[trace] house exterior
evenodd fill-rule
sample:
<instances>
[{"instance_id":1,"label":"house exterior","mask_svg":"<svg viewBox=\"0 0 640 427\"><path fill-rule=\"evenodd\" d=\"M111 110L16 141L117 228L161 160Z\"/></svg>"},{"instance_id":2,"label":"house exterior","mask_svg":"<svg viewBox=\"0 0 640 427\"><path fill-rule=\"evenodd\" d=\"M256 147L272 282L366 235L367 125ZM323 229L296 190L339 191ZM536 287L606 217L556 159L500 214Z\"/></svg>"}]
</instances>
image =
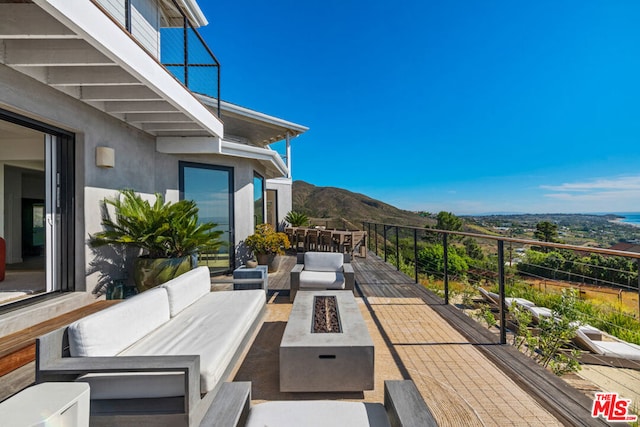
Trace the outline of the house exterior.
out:
<instances>
[{"instance_id":1,"label":"house exterior","mask_svg":"<svg viewBox=\"0 0 640 427\"><path fill-rule=\"evenodd\" d=\"M0 234L6 242L7 279L0 283L0 295L14 292L13 300L0 300L0 334L20 329L44 319L95 300L94 291L110 279L126 279L130 261L123 254L94 252L87 244L89 235L101 229L102 200L127 187L148 197L160 192L167 200L195 199L200 209L200 218L217 222L229 244L225 253L211 254L208 262L213 273L231 271L246 258L242 243L259 222L269 222L280 226L291 207L291 140L308 128L220 100L220 65L196 29L208 23L195 0L9 0L0 2ZM16 301L26 307L3 315L2 308ZM287 155L282 155L268 145L280 143Z\"/></svg>"}]
</instances>

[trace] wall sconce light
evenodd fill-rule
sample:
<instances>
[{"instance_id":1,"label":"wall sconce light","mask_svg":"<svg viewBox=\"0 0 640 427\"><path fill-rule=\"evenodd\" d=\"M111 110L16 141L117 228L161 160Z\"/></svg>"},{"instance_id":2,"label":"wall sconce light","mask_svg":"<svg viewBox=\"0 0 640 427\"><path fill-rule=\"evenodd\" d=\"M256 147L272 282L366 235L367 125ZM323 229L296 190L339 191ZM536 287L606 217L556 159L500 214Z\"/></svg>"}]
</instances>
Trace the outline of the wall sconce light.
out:
<instances>
[{"instance_id":1,"label":"wall sconce light","mask_svg":"<svg viewBox=\"0 0 640 427\"><path fill-rule=\"evenodd\" d=\"M115 165L115 149L108 147L97 146L96 149L96 166L104 168L113 168Z\"/></svg>"}]
</instances>

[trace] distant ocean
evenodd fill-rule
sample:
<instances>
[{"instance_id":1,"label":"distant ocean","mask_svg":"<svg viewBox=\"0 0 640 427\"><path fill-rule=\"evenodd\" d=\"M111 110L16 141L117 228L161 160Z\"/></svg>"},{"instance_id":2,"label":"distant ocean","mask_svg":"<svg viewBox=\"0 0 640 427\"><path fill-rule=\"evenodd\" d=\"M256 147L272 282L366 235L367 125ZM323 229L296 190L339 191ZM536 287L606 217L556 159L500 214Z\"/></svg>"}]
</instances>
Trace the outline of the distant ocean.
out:
<instances>
[{"instance_id":1,"label":"distant ocean","mask_svg":"<svg viewBox=\"0 0 640 427\"><path fill-rule=\"evenodd\" d=\"M640 227L640 213L617 213L615 214L624 217L618 221L624 223Z\"/></svg>"}]
</instances>

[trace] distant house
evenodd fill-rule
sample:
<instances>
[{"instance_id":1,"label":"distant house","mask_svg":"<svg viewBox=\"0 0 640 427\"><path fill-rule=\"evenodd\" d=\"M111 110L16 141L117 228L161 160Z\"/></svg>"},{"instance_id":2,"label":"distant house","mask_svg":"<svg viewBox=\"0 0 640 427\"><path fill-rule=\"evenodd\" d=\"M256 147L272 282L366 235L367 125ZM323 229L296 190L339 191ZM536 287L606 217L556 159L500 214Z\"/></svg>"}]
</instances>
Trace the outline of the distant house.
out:
<instances>
[{"instance_id":1,"label":"distant house","mask_svg":"<svg viewBox=\"0 0 640 427\"><path fill-rule=\"evenodd\" d=\"M213 273L233 270L243 260L242 243L258 223L270 222L278 226L291 208L291 139L307 131L306 127L220 100L219 64L196 30L208 22L195 0L147 0L131 1L93 0L37 0L0 3L0 218L0 234L7 242L7 279L0 283L0 292L22 291L31 303L28 316L12 316L34 323L54 314L89 303L100 274L106 272L121 279L127 268L96 257L87 244L88 235L101 229L101 200L126 187L146 195L163 194L167 200L194 199L199 204L201 217L218 222L229 244L212 268ZM35 295L59 295L58 299L29 298ZM282 155L269 146L280 142ZM0 321L8 318L2 312L0 307Z\"/></svg>"}]
</instances>

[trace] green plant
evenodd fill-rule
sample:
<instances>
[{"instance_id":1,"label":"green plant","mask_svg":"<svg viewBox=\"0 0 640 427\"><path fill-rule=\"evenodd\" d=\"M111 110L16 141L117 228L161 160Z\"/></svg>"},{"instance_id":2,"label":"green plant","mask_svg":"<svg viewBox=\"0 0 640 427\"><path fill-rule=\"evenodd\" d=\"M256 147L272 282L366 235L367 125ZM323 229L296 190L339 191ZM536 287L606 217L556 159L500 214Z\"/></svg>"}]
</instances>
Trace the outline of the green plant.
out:
<instances>
[{"instance_id":1,"label":"green plant","mask_svg":"<svg viewBox=\"0 0 640 427\"><path fill-rule=\"evenodd\" d=\"M532 336L530 329L528 327L532 320L532 313L516 304L512 304L509 308L509 312L516 324L517 328L514 332L513 341L513 345L520 350L524 344L531 342Z\"/></svg>"},{"instance_id":2,"label":"green plant","mask_svg":"<svg viewBox=\"0 0 640 427\"><path fill-rule=\"evenodd\" d=\"M256 254L283 254L285 249L290 248L290 243L288 238L285 233L275 231L272 225L265 223L256 226L256 232L245 239L245 244Z\"/></svg>"},{"instance_id":3,"label":"green plant","mask_svg":"<svg viewBox=\"0 0 640 427\"><path fill-rule=\"evenodd\" d=\"M285 221L289 223L293 227L300 227L309 225L309 219L307 215L303 213L295 211L291 211L284 217Z\"/></svg>"},{"instance_id":4,"label":"green plant","mask_svg":"<svg viewBox=\"0 0 640 427\"><path fill-rule=\"evenodd\" d=\"M148 258L179 258L206 251L217 251L222 244L220 237L223 231L215 230L217 224L210 222L198 224L198 209L194 201L182 200L175 203L165 202L161 194L155 194L155 202L152 204L130 189L120 191L119 195L113 198L104 200L102 225L106 229L90 236L90 246L95 247L106 245L123 245L141 249ZM110 204L116 211L113 219L107 208Z\"/></svg>"},{"instance_id":5,"label":"green plant","mask_svg":"<svg viewBox=\"0 0 640 427\"><path fill-rule=\"evenodd\" d=\"M497 322L495 318L495 316L488 306L486 306L481 309L481 316L485 321L487 325L488 328L491 328L497 324Z\"/></svg>"}]
</instances>

